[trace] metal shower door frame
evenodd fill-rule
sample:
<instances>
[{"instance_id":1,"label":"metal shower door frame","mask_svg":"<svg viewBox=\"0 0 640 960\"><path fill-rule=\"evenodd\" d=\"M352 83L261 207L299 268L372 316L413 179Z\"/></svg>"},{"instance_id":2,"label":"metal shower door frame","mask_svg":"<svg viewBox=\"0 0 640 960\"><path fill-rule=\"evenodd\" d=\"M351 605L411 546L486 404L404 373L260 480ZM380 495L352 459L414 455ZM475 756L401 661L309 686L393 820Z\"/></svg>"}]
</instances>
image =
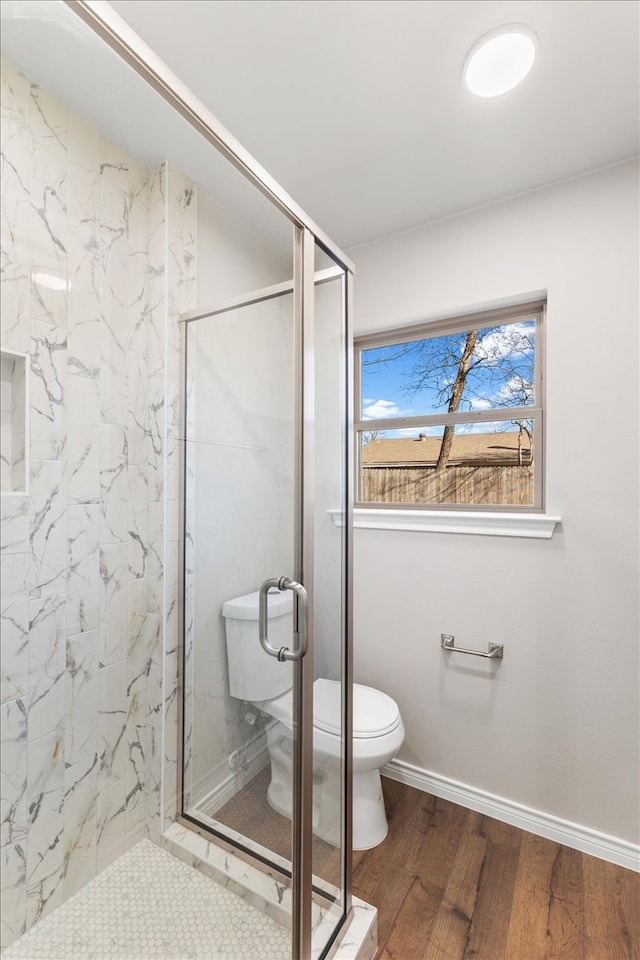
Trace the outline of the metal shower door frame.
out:
<instances>
[{"instance_id":1,"label":"metal shower door frame","mask_svg":"<svg viewBox=\"0 0 640 960\"><path fill-rule=\"evenodd\" d=\"M293 281L285 282L213 305L180 315L181 343L180 505L180 567L184 577L185 498L187 374L187 328L191 322L206 321L234 310L294 293L294 368L295 390L294 421L295 465L294 488L294 577L307 586L312 606L313 588L315 506L314 497L314 443L315 397L314 312L315 286L340 280L343 315L342 335L348 342L352 290L351 275L338 265L313 273L316 242L310 231L297 230L295 236ZM328 893L313 884L313 843L312 820L313 788L313 618L307 628L306 646L308 655L293 661L293 758L292 791L293 804L292 871L286 871L267 856L237 844L220 830L194 820L179 807L177 821L205 837L215 841L247 862L267 869L292 889L292 960L307 960L311 957L312 941L311 907L313 895L324 901ZM331 957L337 936L351 913L352 773L352 738L345 733L352 730L352 648L349 639L352 634L351 561L351 512L352 446L349 429L352 422L352 355L348 350L345 366L344 396L345 424L342 468L346 522L343 529L344 596L342 630L345 641L342 658L343 700L342 714L344 773L342 788L344 814L341 823L341 890L344 894L343 915L320 957ZM179 659L181 672L179 686L182 709L179 714L178 768L184 776L183 760L184 712L184 648ZM185 630L184 583L179 596L179 620Z\"/></svg>"}]
</instances>

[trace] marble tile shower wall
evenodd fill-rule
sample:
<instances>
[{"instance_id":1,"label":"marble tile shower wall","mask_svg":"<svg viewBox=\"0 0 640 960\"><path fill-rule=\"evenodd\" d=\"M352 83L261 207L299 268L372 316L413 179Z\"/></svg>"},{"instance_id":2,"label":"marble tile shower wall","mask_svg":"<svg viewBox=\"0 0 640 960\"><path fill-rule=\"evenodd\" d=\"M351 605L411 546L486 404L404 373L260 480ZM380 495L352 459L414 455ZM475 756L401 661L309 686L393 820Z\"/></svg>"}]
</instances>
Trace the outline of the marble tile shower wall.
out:
<instances>
[{"instance_id":1,"label":"marble tile shower wall","mask_svg":"<svg viewBox=\"0 0 640 960\"><path fill-rule=\"evenodd\" d=\"M146 817L150 836L158 841L175 814L177 786L178 662L179 517L180 339L179 314L196 308L196 188L193 182L169 163L152 170L150 185L149 300L149 367L148 382L150 447L148 481L148 566L149 623L151 640L147 694Z\"/></svg>"},{"instance_id":2,"label":"marble tile shower wall","mask_svg":"<svg viewBox=\"0 0 640 960\"><path fill-rule=\"evenodd\" d=\"M175 723L177 547L177 439L176 414L178 350L175 316L188 296L193 249L180 249L195 203L193 184L164 164L150 172L6 62L2 71L2 346L31 356L29 495L2 496L2 680L0 718L2 733L2 942L4 946L83 885L145 833L160 833L163 798L168 815L175 792L175 735L163 725ZM163 751L174 765L167 787L163 784ZM173 638L165 661L165 620Z\"/></svg>"}]
</instances>

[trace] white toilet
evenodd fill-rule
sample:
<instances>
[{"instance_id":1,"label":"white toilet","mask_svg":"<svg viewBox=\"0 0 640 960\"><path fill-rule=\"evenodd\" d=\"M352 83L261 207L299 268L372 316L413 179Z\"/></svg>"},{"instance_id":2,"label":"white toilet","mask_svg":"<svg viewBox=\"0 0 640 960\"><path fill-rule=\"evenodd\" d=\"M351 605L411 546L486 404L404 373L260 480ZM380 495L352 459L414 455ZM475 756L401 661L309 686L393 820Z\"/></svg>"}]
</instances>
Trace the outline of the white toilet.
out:
<instances>
[{"instance_id":1,"label":"white toilet","mask_svg":"<svg viewBox=\"0 0 640 960\"><path fill-rule=\"evenodd\" d=\"M277 811L290 817L292 808L291 777L292 679L292 665L266 655L260 646L258 634L259 593L255 592L223 603L222 611L225 621L230 693L233 697L250 702L274 720L267 727L267 741L271 762L271 781L268 792L269 803ZM387 827L379 769L395 755L404 740L404 728L397 704L390 696L370 687L353 684L353 849L370 849L386 837ZM318 678L313 684L314 744L314 833L337 846L340 832L339 777L341 706L341 682ZM292 591L276 591L268 596L269 642L276 647L292 645Z\"/></svg>"}]
</instances>

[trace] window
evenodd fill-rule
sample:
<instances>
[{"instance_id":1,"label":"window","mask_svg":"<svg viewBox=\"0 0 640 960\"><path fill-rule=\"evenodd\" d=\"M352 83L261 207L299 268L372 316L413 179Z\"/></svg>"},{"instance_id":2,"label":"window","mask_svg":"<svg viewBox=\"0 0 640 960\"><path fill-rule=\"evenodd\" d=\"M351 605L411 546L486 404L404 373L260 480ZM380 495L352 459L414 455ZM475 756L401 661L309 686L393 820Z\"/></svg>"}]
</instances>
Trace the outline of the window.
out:
<instances>
[{"instance_id":1,"label":"window","mask_svg":"<svg viewBox=\"0 0 640 960\"><path fill-rule=\"evenodd\" d=\"M356 427L358 470L357 505L486 510L543 511L543 464L542 327L545 303L539 302L374 333L356 339Z\"/></svg>"}]
</instances>

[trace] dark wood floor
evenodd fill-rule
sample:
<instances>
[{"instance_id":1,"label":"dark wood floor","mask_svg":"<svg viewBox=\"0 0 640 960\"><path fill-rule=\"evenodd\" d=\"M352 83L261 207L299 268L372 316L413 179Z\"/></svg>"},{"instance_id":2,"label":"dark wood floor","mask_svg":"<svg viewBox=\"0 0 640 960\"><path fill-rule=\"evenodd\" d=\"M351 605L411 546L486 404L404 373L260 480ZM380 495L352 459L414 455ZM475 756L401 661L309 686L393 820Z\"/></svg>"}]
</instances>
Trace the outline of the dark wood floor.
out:
<instances>
[{"instance_id":1,"label":"dark wood floor","mask_svg":"<svg viewBox=\"0 0 640 960\"><path fill-rule=\"evenodd\" d=\"M640 875L536 836L385 778L383 782L390 829L386 840L374 850L354 853L353 893L378 908L378 959L395 960L640 960Z\"/></svg>"},{"instance_id":2,"label":"dark wood floor","mask_svg":"<svg viewBox=\"0 0 640 960\"><path fill-rule=\"evenodd\" d=\"M370 851L354 852L353 894L378 908L378 960L640 960L640 875L555 843L396 782L382 778L390 830L384 842ZM291 822L273 811L265 800L270 772L268 767L214 815L232 828L245 832L267 848L289 857ZM338 884L340 867L339 851L314 837L314 873Z\"/></svg>"}]
</instances>

